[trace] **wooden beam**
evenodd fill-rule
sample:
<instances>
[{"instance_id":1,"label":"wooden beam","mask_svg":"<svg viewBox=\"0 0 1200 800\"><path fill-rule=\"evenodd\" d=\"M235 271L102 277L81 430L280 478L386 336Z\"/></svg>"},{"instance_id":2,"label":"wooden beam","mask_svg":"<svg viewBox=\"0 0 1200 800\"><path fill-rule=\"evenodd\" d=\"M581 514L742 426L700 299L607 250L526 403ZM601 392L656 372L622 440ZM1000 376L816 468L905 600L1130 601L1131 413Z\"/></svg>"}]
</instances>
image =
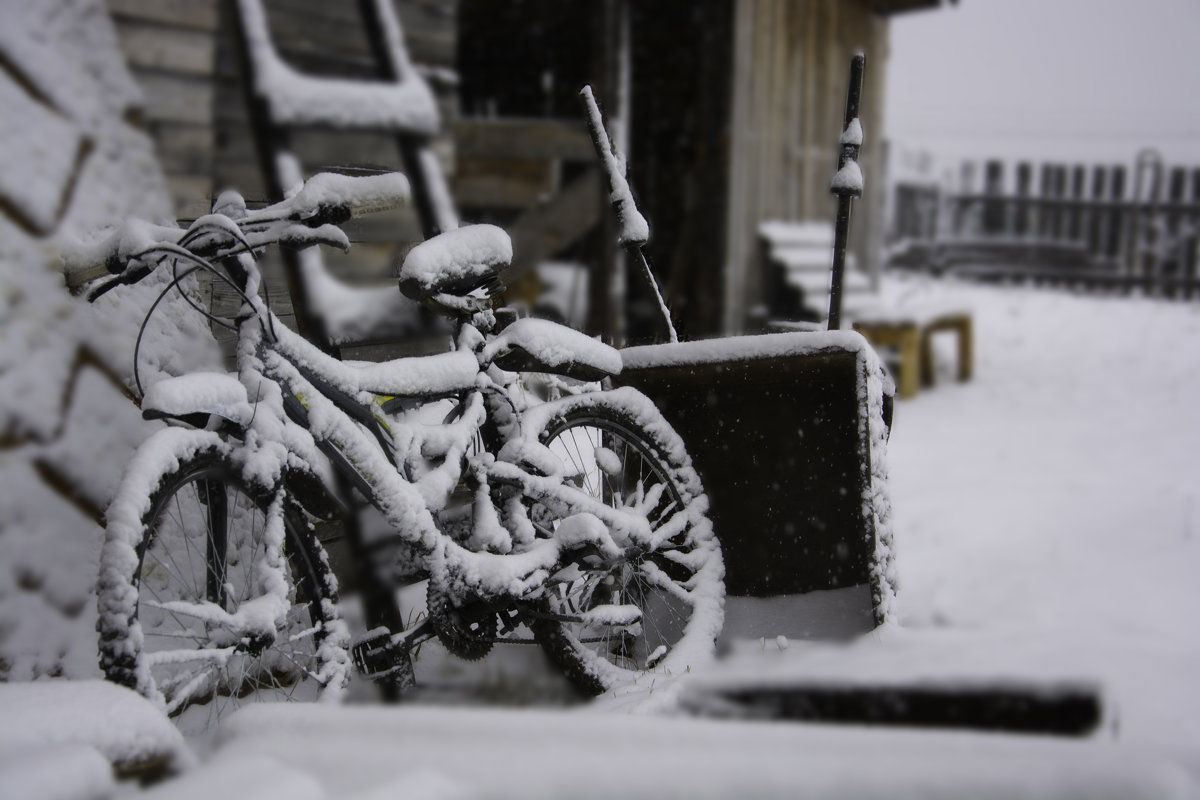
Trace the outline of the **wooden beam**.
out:
<instances>
[{"instance_id":1,"label":"wooden beam","mask_svg":"<svg viewBox=\"0 0 1200 800\"><path fill-rule=\"evenodd\" d=\"M127 19L117 26L119 43L126 62L133 67L207 77L214 74L214 41L211 30L172 28L157 24L149 24Z\"/></svg>"},{"instance_id":2,"label":"wooden beam","mask_svg":"<svg viewBox=\"0 0 1200 800\"><path fill-rule=\"evenodd\" d=\"M557 170L553 162L545 160L463 157L460 153L457 159L457 170L453 183L453 194L458 205L465 208L498 208L523 209L547 199L555 192Z\"/></svg>"},{"instance_id":3,"label":"wooden beam","mask_svg":"<svg viewBox=\"0 0 1200 800\"><path fill-rule=\"evenodd\" d=\"M112 15L118 18L128 18L152 21L174 26L193 28L209 31L215 31L217 27L218 7L216 0L106 0L105 4Z\"/></svg>"},{"instance_id":4,"label":"wooden beam","mask_svg":"<svg viewBox=\"0 0 1200 800\"><path fill-rule=\"evenodd\" d=\"M921 10L935 9L943 4L943 0L871 0L870 9L872 13L883 15L890 15Z\"/></svg>"},{"instance_id":5,"label":"wooden beam","mask_svg":"<svg viewBox=\"0 0 1200 800\"><path fill-rule=\"evenodd\" d=\"M530 208L508 229L514 244L514 264L518 266L531 265L552 257L591 230L601 219L601 180L598 170L589 170L574 180L548 202Z\"/></svg>"},{"instance_id":6,"label":"wooden beam","mask_svg":"<svg viewBox=\"0 0 1200 800\"><path fill-rule=\"evenodd\" d=\"M559 159L567 161L594 161L595 153L588 135L582 123L536 119L505 118L501 119L461 119L455 125L454 132L457 154L461 157L540 159Z\"/></svg>"}]
</instances>

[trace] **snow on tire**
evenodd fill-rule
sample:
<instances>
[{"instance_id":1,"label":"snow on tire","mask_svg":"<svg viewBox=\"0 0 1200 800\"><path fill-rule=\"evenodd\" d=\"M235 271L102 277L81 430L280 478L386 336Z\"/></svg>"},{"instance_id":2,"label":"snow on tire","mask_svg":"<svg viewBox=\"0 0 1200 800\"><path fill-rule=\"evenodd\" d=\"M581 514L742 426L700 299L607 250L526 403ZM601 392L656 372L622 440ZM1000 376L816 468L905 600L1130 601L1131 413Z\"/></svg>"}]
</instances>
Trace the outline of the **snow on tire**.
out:
<instances>
[{"instance_id":1,"label":"snow on tire","mask_svg":"<svg viewBox=\"0 0 1200 800\"><path fill-rule=\"evenodd\" d=\"M263 489L243 479L228 445L212 433L175 428L157 433L138 451L109 510L98 591L101 666L107 678L145 694L172 715L185 733L200 733L243 700L314 700L326 686L340 691L348 673L346 629L335 613L336 587L323 552L281 493Z\"/></svg>"}]
</instances>

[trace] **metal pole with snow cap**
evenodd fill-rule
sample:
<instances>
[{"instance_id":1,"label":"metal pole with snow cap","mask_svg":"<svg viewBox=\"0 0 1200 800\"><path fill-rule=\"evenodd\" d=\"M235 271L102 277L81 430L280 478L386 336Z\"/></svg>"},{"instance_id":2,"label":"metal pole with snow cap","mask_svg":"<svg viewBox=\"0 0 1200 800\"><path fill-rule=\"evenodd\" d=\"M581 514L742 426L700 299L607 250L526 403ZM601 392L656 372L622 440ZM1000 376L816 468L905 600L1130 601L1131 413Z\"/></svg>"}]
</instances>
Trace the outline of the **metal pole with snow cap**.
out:
<instances>
[{"instance_id":1,"label":"metal pole with snow cap","mask_svg":"<svg viewBox=\"0 0 1200 800\"><path fill-rule=\"evenodd\" d=\"M863 133L859 115L859 108L865 55L860 52L851 57L850 76L843 130L840 141L837 171L831 183L830 192L838 197L838 207L835 225L835 235L828 318L828 330L840 329L841 306L844 271L849 225L853 198L861 196L863 191L863 176L857 160L863 141Z\"/></svg>"},{"instance_id":2,"label":"metal pole with snow cap","mask_svg":"<svg viewBox=\"0 0 1200 800\"><path fill-rule=\"evenodd\" d=\"M590 86L584 86L580 93L585 106L587 125L602 168L608 179L610 191L610 199L618 224L618 241L630 257L639 264L656 298L667 329L670 343L678 343L678 337L665 302L642 248L649 238L649 225L637 207L626 179L626 161L610 141Z\"/></svg>"}]
</instances>

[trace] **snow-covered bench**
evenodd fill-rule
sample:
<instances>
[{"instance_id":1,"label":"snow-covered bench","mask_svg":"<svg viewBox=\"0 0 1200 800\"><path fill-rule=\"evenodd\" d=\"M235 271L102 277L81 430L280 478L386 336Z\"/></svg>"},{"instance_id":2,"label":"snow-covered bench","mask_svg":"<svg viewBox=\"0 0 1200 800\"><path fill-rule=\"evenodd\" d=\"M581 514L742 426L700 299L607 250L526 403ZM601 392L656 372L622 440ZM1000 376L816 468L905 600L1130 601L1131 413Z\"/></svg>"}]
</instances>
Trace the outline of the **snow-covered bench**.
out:
<instances>
[{"instance_id":1,"label":"snow-covered bench","mask_svg":"<svg viewBox=\"0 0 1200 800\"><path fill-rule=\"evenodd\" d=\"M843 285L843 314L857 331L878 347L894 348L897 354L897 392L903 398L914 396L920 385L932 385L934 372L932 340L934 333L951 332L957 337L959 381L969 380L973 372L973 328L970 310L925 303L887 304L874 292L866 275L856 270L853 255L848 253ZM834 229L829 223L815 221L799 222L768 221L761 224L759 230L763 254L764 292L768 307L767 329L786 330L803 329L827 317L831 284Z\"/></svg>"},{"instance_id":2,"label":"snow-covered bench","mask_svg":"<svg viewBox=\"0 0 1200 800\"><path fill-rule=\"evenodd\" d=\"M860 311L852 322L853 328L878 347L896 348L899 357L896 377L897 393L903 398L913 397L917 392L919 385L930 386L934 383L934 361L932 341L934 333L949 332L956 336L958 357L957 372L959 381L969 381L973 373L973 344L974 338L972 316L968 310L947 307L915 305L911 307L885 308Z\"/></svg>"}]
</instances>

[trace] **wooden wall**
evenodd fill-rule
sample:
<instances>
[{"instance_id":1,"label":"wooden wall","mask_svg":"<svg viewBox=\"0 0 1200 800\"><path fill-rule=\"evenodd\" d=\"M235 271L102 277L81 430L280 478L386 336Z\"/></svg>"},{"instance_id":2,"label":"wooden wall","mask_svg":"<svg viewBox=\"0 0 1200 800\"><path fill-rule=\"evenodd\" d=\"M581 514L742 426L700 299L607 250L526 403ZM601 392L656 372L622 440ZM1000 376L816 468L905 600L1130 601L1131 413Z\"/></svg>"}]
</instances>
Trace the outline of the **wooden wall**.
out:
<instances>
[{"instance_id":1,"label":"wooden wall","mask_svg":"<svg viewBox=\"0 0 1200 800\"><path fill-rule=\"evenodd\" d=\"M861 265L869 265L871 231L883 188L880 167L882 107L888 43L886 18L873 14L867 0L738 0L734 5L733 104L730 135L730 179L727 221L724 329L731 334L744 330L747 312L760 302L761 294L756 229L762 220L833 220L837 204L828 189L836 165L837 145L843 121L850 57L860 49L867 55L861 111L866 143L860 159L866 182L866 194L853 207L850 248Z\"/></svg>"},{"instance_id":2,"label":"wooden wall","mask_svg":"<svg viewBox=\"0 0 1200 800\"><path fill-rule=\"evenodd\" d=\"M763 219L832 219L836 203L828 191L841 126L849 58L859 48L868 54L862 114L867 141L861 160L868 194L854 206L851 247L861 266L871 264L870 242L879 204L881 115L887 47L887 23L871 0L709 0L673 16L702 15L701 25L681 24L655 41L659 6L633 6L634 105L631 156L636 191L642 191L658 231L650 253L690 336L740 332L761 297L756 228ZM237 66L222 18L224 0L108 0L127 58L147 97L147 125L155 141L182 219L190 219L207 210L215 191L236 186L251 202L264 199ZM414 62L427 69L443 114L443 134L435 145L457 197L471 219L475 208L512 208L494 221L512 224L527 210L551 209L546 197L565 188L557 170L548 180L539 151L536 174L521 175L527 196L511 196L511 163L493 176L496 148L472 143L482 135L491 142L499 133L477 117L459 121L458 39L463 21L459 0L394 0ZM298 69L318 74L370 78L375 75L356 3L315 0L265 0L269 24L283 56ZM400 168L399 154L389 136L301 130L294 135L294 146L308 172L327 166ZM330 265L350 280L375 275L421 235L411 215L398 221L354 223L352 256ZM677 71L705 75L689 84L696 99L675 102L653 81L666 70L651 63L667 44L674 48ZM670 148L669 115L688 131L686 159ZM572 146L568 156L588 159L577 130L564 130ZM571 84L572 98L548 114L571 112L576 81L562 81L555 92ZM471 19L484 27L493 12L479 2ZM466 141L466 160L459 165L454 142ZM529 237L539 241L545 224L539 217ZM463 86L463 98L471 100L473 88ZM553 242L526 249L553 250Z\"/></svg>"},{"instance_id":3,"label":"wooden wall","mask_svg":"<svg viewBox=\"0 0 1200 800\"><path fill-rule=\"evenodd\" d=\"M145 126L156 143L158 155L174 201L178 218L189 220L209 211L214 149L214 82L218 0L106 0L125 60L145 96Z\"/></svg>"},{"instance_id":4,"label":"wooden wall","mask_svg":"<svg viewBox=\"0 0 1200 800\"><path fill-rule=\"evenodd\" d=\"M153 139L181 222L188 222L209 211L214 196L227 187L239 190L253 208L267 200L255 146L232 29L233 0L106 0L125 58L145 96L145 127ZM281 55L297 70L311 74L373 80L378 76L357 2L313 0L263 0L271 32ZM454 171L453 133L457 112L456 52L457 0L393 0L411 56L436 92L444 131L434 145L448 175ZM414 211L408 210L352 222L345 227L354 245L349 254L325 252L326 263L337 276L356 283L391 282L396 258L422 238ZM293 131L293 146L307 176L327 168L402 169L395 138L387 134L312 129ZM294 317L278 260L273 252L264 263L274 309L289 325ZM210 301L218 313L230 310L235 298L222 296L218 284Z\"/></svg>"},{"instance_id":5,"label":"wooden wall","mask_svg":"<svg viewBox=\"0 0 1200 800\"><path fill-rule=\"evenodd\" d=\"M227 15L233 8L221 0L106 0L124 56L145 95L146 127L154 141L181 220L190 220L208 211L213 196L225 187L238 188L252 205L265 200ZM268 22L281 53L294 68L315 74L370 79L376 76L356 2L314 0L265 0ZM449 173L454 167L453 129L457 114L457 91L454 76L457 43L456 0L394 0L413 62L425 70L438 98L445 133L435 145ZM399 155L392 137L381 134L298 131L294 141L298 156L309 172L327 166L400 168ZM380 235L367 223L355 235L366 244ZM403 236L420 239L415 221L410 219Z\"/></svg>"}]
</instances>

